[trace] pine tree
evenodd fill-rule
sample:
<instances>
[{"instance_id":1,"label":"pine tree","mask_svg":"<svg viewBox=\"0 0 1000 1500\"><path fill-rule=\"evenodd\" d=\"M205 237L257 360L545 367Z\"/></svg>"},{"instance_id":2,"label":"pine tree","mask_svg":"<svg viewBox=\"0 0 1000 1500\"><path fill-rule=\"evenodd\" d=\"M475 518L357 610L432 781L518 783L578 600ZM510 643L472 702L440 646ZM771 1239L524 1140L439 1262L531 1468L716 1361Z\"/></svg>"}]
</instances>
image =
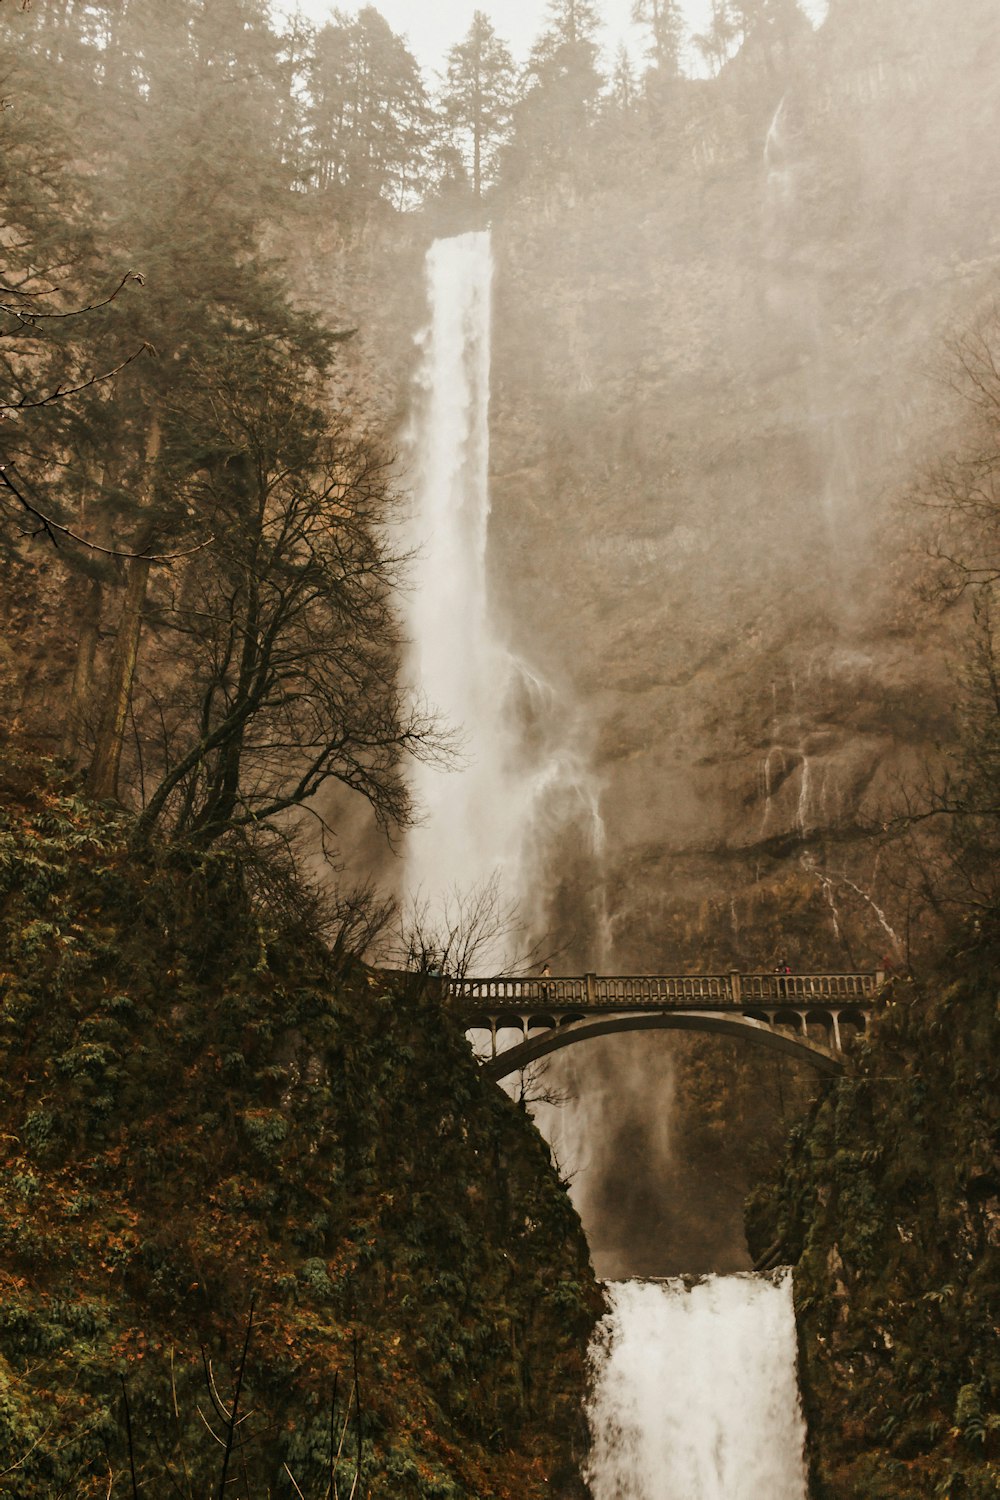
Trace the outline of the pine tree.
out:
<instances>
[{"instance_id":1,"label":"pine tree","mask_svg":"<svg viewBox=\"0 0 1000 1500\"><path fill-rule=\"evenodd\" d=\"M803 28L806 22L798 0L732 0L731 9L734 22L742 41L755 37L779 44L785 43Z\"/></svg>"},{"instance_id":2,"label":"pine tree","mask_svg":"<svg viewBox=\"0 0 1000 1500\"><path fill-rule=\"evenodd\" d=\"M484 178L492 176L498 151L510 126L516 82L515 66L508 47L496 34L487 16L476 10L466 38L448 53L446 81L441 96L442 112L451 140L460 144L471 167L473 193L478 200L482 195Z\"/></svg>"},{"instance_id":3,"label":"pine tree","mask_svg":"<svg viewBox=\"0 0 1000 1500\"><path fill-rule=\"evenodd\" d=\"M685 36L685 26L683 10L678 0L633 0L632 19L635 24L648 27L650 34L648 55L662 77L677 77L681 70L681 59Z\"/></svg>"},{"instance_id":4,"label":"pine tree","mask_svg":"<svg viewBox=\"0 0 1000 1500\"><path fill-rule=\"evenodd\" d=\"M719 72L740 44L740 28L734 15L731 0L712 0L712 7L708 26L704 32L696 34L692 40L713 73Z\"/></svg>"},{"instance_id":5,"label":"pine tree","mask_svg":"<svg viewBox=\"0 0 1000 1500\"><path fill-rule=\"evenodd\" d=\"M797 0L713 0L711 20L706 32L695 37L695 43L714 71L718 72L728 59L750 41L772 48L787 47L794 37L807 28L808 24Z\"/></svg>"},{"instance_id":6,"label":"pine tree","mask_svg":"<svg viewBox=\"0 0 1000 1500\"><path fill-rule=\"evenodd\" d=\"M78 564L90 575L96 556L62 545L60 525L79 516L104 461L86 413L107 404L114 367L129 363L144 347L141 339L109 349L108 331L136 286L126 260L100 244L101 186L98 173L80 173L79 160L89 121L85 105L89 68L91 90L98 71L96 49L75 48L61 8L51 7L39 17L21 10L0 12L0 32L16 61L5 79L0 121L0 459L3 468L0 544L10 559L25 533L40 536L69 569ZM110 312L110 304L120 297L122 305Z\"/></svg>"},{"instance_id":7,"label":"pine tree","mask_svg":"<svg viewBox=\"0 0 1000 1500\"><path fill-rule=\"evenodd\" d=\"M277 55L280 83L278 98L277 133L279 151L297 189L305 189L309 184L307 107L309 78L315 52L317 28L297 9L287 20L278 37L279 47Z\"/></svg>"},{"instance_id":8,"label":"pine tree","mask_svg":"<svg viewBox=\"0 0 1000 1500\"><path fill-rule=\"evenodd\" d=\"M618 49L611 81L611 98L616 109L623 118L630 116L634 110L638 91L636 81L635 72L627 49L623 42Z\"/></svg>"},{"instance_id":9,"label":"pine tree","mask_svg":"<svg viewBox=\"0 0 1000 1500\"><path fill-rule=\"evenodd\" d=\"M320 406L325 362L304 350L296 354L257 338L228 351L229 364L205 372L213 397L209 408L192 389L184 406L190 441L202 449L202 462L183 481L184 498L221 540L193 560L159 613L160 639L170 686L158 691L154 674L148 692L147 776L156 781L137 825L140 840L165 822L179 838L206 845L235 830L253 835L271 818L303 803L331 778L363 795L382 823L406 824L411 814L400 756L438 753L438 737L427 718L405 707L396 685L397 635L389 594L397 564L386 543L386 525L394 499L389 480L389 458Z\"/></svg>"},{"instance_id":10,"label":"pine tree","mask_svg":"<svg viewBox=\"0 0 1000 1500\"><path fill-rule=\"evenodd\" d=\"M92 504L118 550L133 554L120 568L117 621L88 783L96 796L116 797L125 729L130 708L151 567L148 554L172 551L198 530L178 500L177 477L191 461L177 417L178 395L191 379L191 369L274 297L273 278L255 259L254 250L271 204L285 190L286 176L272 142L277 98L276 47L261 0L170 0L166 3L132 0L118 17L118 53L114 75L98 88L111 118L132 117L129 133L110 133L95 144L103 151L103 233L146 277L143 304L121 309L108 322L109 353L144 339L156 357L83 413L114 459Z\"/></svg>"},{"instance_id":11,"label":"pine tree","mask_svg":"<svg viewBox=\"0 0 1000 1500\"><path fill-rule=\"evenodd\" d=\"M533 76L544 86L564 85L585 111L591 106L603 83L596 62L599 48L596 37L602 23L592 0L548 0L549 25L533 46L528 65L529 77Z\"/></svg>"},{"instance_id":12,"label":"pine tree","mask_svg":"<svg viewBox=\"0 0 1000 1500\"><path fill-rule=\"evenodd\" d=\"M0 31L22 30L18 52L32 110L4 113L0 125L12 147L0 162L7 207L3 252L23 300L56 271L79 306L112 266L143 273L142 294L113 301L80 339L77 320L53 324L53 335L15 315L0 330L13 399L76 371L112 370L140 347L152 352L38 417L36 482L104 551L88 558L66 605L80 636L65 749L77 763L93 730L89 786L96 795L115 799L126 770L155 804L147 822L166 815L201 840L299 801L331 774L363 793L387 821L407 816L398 757L424 730L400 708L394 684L396 638L388 594L389 568L374 513L385 490L379 461L343 424L332 448L322 391L337 339L293 304L287 279L263 252L263 241L312 163L301 158L320 139L319 112L336 93L336 131L327 143L331 181L400 199L420 168L427 105L414 59L371 7L353 19L336 16L327 36L345 44L326 78L337 88L306 111L302 90L309 32L276 36L265 0L39 0L31 12L0 10ZM163 643L171 633L193 647L176 671L187 698L156 695ZM322 73L321 33L307 62L311 81ZM254 589L268 591L268 609L252 603ZM163 553L185 554L168 568Z\"/></svg>"},{"instance_id":13,"label":"pine tree","mask_svg":"<svg viewBox=\"0 0 1000 1500\"><path fill-rule=\"evenodd\" d=\"M311 177L318 187L346 186L368 197L384 196L402 207L419 182L428 137L429 107L418 65L404 43L372 6L366 6L353 18L335 11L333 21L318 32L309 83L311 104L307 111L307 130L311 160Z\"/></svg>"},{"instance_id":14,"label":"pine tree","mask_svg":"<svg viewBox=\"0 0 1000 1500\"><path fill-rule=\"evenodd\" d=\"M515 111L515 147L523 166L528 165L543 172L562 171L579 161L586 150L589 128L595 118L598 100L604 81L597 66L599 17L590 0L549 0L549 25L533 46L526 71L526 89Z\"/></svg>"}]
</instances>

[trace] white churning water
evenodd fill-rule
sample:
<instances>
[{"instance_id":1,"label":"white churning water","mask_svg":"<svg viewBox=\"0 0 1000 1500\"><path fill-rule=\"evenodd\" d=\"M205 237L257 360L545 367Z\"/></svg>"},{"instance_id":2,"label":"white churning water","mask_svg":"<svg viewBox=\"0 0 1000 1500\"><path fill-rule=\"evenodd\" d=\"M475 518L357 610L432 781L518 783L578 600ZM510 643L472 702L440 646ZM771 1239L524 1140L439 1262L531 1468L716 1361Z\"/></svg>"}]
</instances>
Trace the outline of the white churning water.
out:
<instances>
[{"instance_id":1,"label":"white churning water","mask_svg":"<svg viewBox=\"0 0 1000 1500\"><path fill-rule=\"evenodd\" d=\"M517 824L493 813L496 784L503 781L504 735L498 700L503 697L509 665L493 637L487 610L486 554L489 499L487 478L492 260L489 235L477 233L435 242L428 255L427 270L431 323L419 339L422 351L413 437L414 479L413 559L406 613L411 643L408 666L413 689L464 736L462 773L425 765L415 767L412 780L425 819L406 839L406 880L410 893L436 904L461 872L463 884L480 882L517 856Z\"/></svg>"},{"instance_id":2,"label":"white churning water","mask_svg":"<svg viewBox=\"0 0 1000 1500\"><path fill-rule=\"evenodd\" d=\"M461 738L458 769L416 764L410 781L423 817L405 839L405 892L434 919L458 892L477 892L497 880L502 903L519 905L523 920L532 924L533 875L538 851L566 819L595 821L596 801L564 733L565 715L548 685L509 649L491 607L487 552L489 515L489 418L493 260L489 232L474 232L434 242L426 258L430 322L418 341L421 351L409 451L414 502L410 541L414 552L404 613L410 647L405 669L411 692L437 713ZM496 953L476 956L478 965L512 956Z\"/></svg>"},{"instance_id":3,"label":"white churning water","mask_svg":"<svg viewBox=\"0 0 1000 1500\"><path fill-rule=\"evenodd\" d=\"M790 1272L775 1278L745 1275L706 1278L689 1286L684 1280L615 1282L607 1286L611 1310L599 1329L592 1350L593 1389L588 1411L593 1442L586 1473L595 1500L806 1500L807 1481L803 1455L805 1433L796 1380L796 1340Z\"/></svg>"}]
</instances>

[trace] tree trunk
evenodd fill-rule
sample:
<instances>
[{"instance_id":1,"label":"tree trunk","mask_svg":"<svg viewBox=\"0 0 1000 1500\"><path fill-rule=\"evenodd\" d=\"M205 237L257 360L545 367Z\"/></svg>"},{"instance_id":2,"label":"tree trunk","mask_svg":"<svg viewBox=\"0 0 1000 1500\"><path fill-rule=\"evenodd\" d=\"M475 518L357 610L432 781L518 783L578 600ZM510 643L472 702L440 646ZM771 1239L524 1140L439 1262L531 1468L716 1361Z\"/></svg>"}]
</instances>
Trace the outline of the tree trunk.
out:
<instances>
[{"instance_id":1,"label":"tree trunk","mask_svg":"<svg viewBox=\"0 0 1000 1500\"><path fill-rule=\"evenodd\" d=\"M149 559L137 557L128 563L125 596L107 685L105 706L98 734L94 757L88 777L88 789L94 797L105 799L117 799L120 763L141 634L142 616L150 568Z\"/></svg>"},{"instance_id":2,"label":"tree trunk","mask_svg":"<svg viewBox=\"0 0 1000 1500\"><path fill-rule=\"evenodd\" d=\"M105 592L105 579L94 576L88 581L78 616L78 641L70 699L65 721L61 751L63 757L76 771L82 768L81 742L87 711L92 698L94 670ZM87 529L91 540L102 546L110 545L111 534L106 505L100 498L92 523ZM105 465L100 490L105 491L113 481L112 465Z\"/></svg>"},{"instance_id":3,"label":"tree trunk","mask_svg":"<svg viewBox=\"0 0 1000 1500\"><path fill-rule=\"evenodd\" d=\"M81 765L80 744L86 710L91 697L93 673L105 587L100 579L92 578L88 584L82 611L78 617L79 635L70 700L65 723L62 745L62 756L76 771Z\"/></svg>"},{"instance_id":4,"label":"tree trunk","mask_svg":"<svg viewBox=\"0 0 1000 1500\"><path fill-rule=\"evenodd\" d=\"M88 777L88 789L94 797L111 800L117 798L120 763L141 635L142 618L151 564L147 557L134 557L127 563L125 595L106 686L105 704L98 732L94 757ZM155 465L160 446L160 430L158 418L154 413L151 420L146 447L145 499L151 500Z\"/></svg>"}]
</instances>

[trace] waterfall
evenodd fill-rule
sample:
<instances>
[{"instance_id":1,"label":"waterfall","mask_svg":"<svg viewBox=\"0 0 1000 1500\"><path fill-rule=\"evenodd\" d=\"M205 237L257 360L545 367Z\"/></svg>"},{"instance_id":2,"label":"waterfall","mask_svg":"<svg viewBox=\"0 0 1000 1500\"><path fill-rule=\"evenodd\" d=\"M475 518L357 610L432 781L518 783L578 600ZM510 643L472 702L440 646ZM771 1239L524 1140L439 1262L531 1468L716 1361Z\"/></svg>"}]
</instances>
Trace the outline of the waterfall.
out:
<instances>
[{"instance_id":1,"label":"waterfall","mask_svg":"<svg viewBox=\"0 0 1000 1500\"><path fill-rule=\"evenodd\" d=\"M455 895L500 881L504 902L517 902L537 935L545 856L571 828L597 869L604 839L596 795L573 714L537 670L511 650L492 600L488 552L490 348L492 251L486 232L437 241L427 255L428 325L422 336L408 461L414 500L406 625L410 644L406 668L409 691L439 712L462 736L457 767L416 766L411 784L423 818L405 843L404 884L409 898L428 910L431 926ZM795 1337L789 1282L735 1275L696 1282L626 1282L608 1288L612 1309L595 1342L590 1415L594 1441L586 1475L598 1500L804 1500L803 1431L795 1384ZM602 967L601 937L612 925L597 881L586 966ZM475 969L510 960L500 936Z\"/></svg>"},{"instance_id":2,"label":"waterfall","mask_svg":"<svg viewBox=\"0 0 1000 1500\"><path fill-rule=\"evenodd\" d=\"M806 1500L807 1482L803 1453L805 1433L796 1384L796 1337L789 1272L774 1278L748 1275L707 1278L690 1285L683 1280L612 1283L607 1287L611 1309L598 1331L592 1352L593 1388L588 1412L593 1442L586 1473L595 1500Z\"/></svg>"},{"instance_id":3,"label":"waterfall","mask_svg":"<svg viewBox=\"0 0 1000 1500\"><path fill-rule=\"evenodd\" d=\"M422 820L405 838L403 887L409 900L425 913L432 929L450 927L462 904L493 888L499 911L516 906L528 934L538 939L543 918L536 877L544 851L566 826L578 826L596 862L602 837L596 792L577 744L573 716L542 677L509 648L492 603L488 562L490 348L493 263L490 235L484 230L434 242L427 255L428 326L418 339L420 354L412 426L408 441L413 504L410 546L413 553L404 615L410 645L405 673L412 696L430 706L459 738L453 766L415 765L410 782ZM515 956L500 935L476 956L477 967L507 963Z\"/></svg>"}]
</instances>

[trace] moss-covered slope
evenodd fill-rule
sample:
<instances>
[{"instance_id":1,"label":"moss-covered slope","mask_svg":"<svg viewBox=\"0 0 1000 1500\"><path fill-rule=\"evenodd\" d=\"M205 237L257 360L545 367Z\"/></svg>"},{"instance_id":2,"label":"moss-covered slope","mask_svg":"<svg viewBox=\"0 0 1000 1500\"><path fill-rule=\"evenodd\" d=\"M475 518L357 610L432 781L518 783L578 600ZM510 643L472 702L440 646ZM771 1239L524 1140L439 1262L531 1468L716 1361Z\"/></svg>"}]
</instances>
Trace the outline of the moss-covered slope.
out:
<instances>
[{"instance_id":1,"label":"moss-covered slope","mask_svg":"<svg viewBox=\"0 0 1000 1500\"><path fill-rule=\"evenodd\" d=\"M757 1256L777 1244L796 1269L803 1391L810 1429L814 1500L956 1500L1000 1495L1000 1109L999 931L983 932L934 979L921 986L897 980L861 1053L855 1073L828 1090L809 1121L795 1130L780 1179L756 1194L749 1211L750 1245Z\"/></svg>"},{"instance_id":2,"label":"moss-covered slope","mask_svg":"<svg viewBox=\"0 0 1000 1500\"><path fill-rule=\"evenodd\" d=\"M248 1494L294 1494L284 1462L307 1497L327 1492L331 1427L346 1434L339 1485L348 1494L356 1452L355 1384L361 1400L365 1495L480 1500L575 1493L573 1457L586 1342L600 1305L581 1229L540 1138L513 1104L481 1076L434 988L418 981L394 984L356 964L345 970L304 932L267 932L242 896L235 866L226 859L138 861L126 851L122 824L59 787L6 768L0 847L0 1470L13 1463L20 1497L105 1494L110 1472L128 1473L120 1374L124 1374L143 1495L177 1494L166 1467L197 1495L216 1491L221 1457L197 1412L212 1414L199 1350L204 1345L226 1402L253 1297L256 1309L240 1409L254 1411L232 1469Z\"/></svg>"}]
</instances>

